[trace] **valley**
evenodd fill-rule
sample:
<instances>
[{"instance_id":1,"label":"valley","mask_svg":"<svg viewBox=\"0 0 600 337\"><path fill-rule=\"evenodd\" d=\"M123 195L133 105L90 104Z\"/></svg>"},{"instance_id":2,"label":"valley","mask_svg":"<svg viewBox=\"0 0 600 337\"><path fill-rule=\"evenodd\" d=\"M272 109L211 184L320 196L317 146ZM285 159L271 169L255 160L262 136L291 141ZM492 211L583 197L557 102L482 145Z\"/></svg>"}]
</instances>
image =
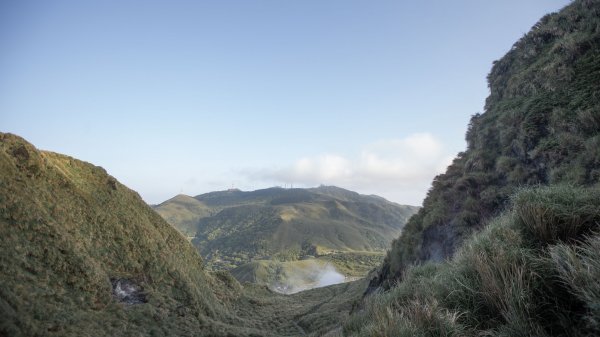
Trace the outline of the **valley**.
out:
<instances>
[{"instance_id":1,"label":"valley","mask_svg":"<svg viewBox=\"0 0 600 337\"><path fill-rule=\"evenodd\" d=\"M0 336L152 336L263 337L291 336L333 337L600 336L600 56L600 0L574 0L558 12L545 15L494 64L487 78L490 91L483 113L473 114L466 134L467 148L456 156L444 173L434 177L422 207L406 206L332 186L302 189L272 188L253 191L227 190L193 196L179 195L153 207L101 167L66 155L42 150L20 136L0 131ZM338 168L346 162L329 158L327 163ZM152 149L151 156L163 159Z\"/></svg>"},{"instance_id":2,"label":"valley","mask_svg":"<svg viewBox=\"0 0 600 337\"><path fill-rule=\"evenodd\" d=\"M179 195L153 207L163 218L191 240L204 259L207 267L213 270L228 270L241 282L250 282L269 286L273 290L288 293L330 282L319 281L328 271L337 283L365 276L381 263L392 238L399 235L404 224L419 208L414 206L400 205L376 196L363 195L334 186L321 186L316 188L300 189L286 189L278 187L246 192L234 189L207 193L193 197Z\"/></svg>"},{"instance_id":3,"label":"valley","mask_svg":"<svg viewBox=\"0 0 600 337\"><path fill-rule=\"evenodd\" d=\"M133 335L169 336L176 335L213 336L299 336L328 331L346 317L366 287L366 279L312 290L288 296L276 293L264 286L248 284L243 286L226 271L208 271L196 249L179 233L142 201L138 194L122 185L101 168L63 155L39 150L18 136L1 133L0 138L0 289L1 334L11 336L54 335L59 336L96 336Z\"/></svg>"}]
</instances>

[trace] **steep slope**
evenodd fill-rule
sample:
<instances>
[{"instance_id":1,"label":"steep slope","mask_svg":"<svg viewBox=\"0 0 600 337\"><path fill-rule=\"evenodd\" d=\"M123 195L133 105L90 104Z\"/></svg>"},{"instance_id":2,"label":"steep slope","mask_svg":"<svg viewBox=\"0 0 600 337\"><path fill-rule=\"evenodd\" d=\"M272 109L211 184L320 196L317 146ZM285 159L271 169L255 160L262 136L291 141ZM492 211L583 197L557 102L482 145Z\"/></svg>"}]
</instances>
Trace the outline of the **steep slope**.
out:
<instances>
[{"instance_id":1,"label":"steep slope","mask_svg":"<svg viewBox=\"0 0 600 337\"><path fill-rule=\"evenodd\" d=\"M501 59L495 62L488 79L491 94L487 99L484 113L472 117L466 137L469 148L457 156L445 173L435 178L422 208L407 224L401 236L395 240L379 275L372 283L373 287L394 283L408 265L425 261L440 261L451 256L465 239L484 225L488 219L500 213L506 206L510 195L520 186L565 183L588 186L597 185L600 178L600 66L600 2L596 0L575 1L558 13L545 16Z\"/></svg>"},{"instance_id":2,"label":"steep slope","mask_svg":"<svg viewBox=\"0 0 600 337\"><path fill-rule=\"evenodd\" d=\"M323 187L308 189L294 189L272 188L248 192L236 190L208 193L194 197L195 202L189 202L190 197L185 198L185 204L202 205L210 209L217 214L206 216L196 213L199 218L196 228L196 236L192 241L199 249L208 264L216 268L231 268L256 259L268 259L291 260L306 256L322 255L337 252L384 252L391 242L390 238L397 236L407 219L417 211L417 207L399 205L375 196L367 196L335 187ZM164 215L167 207L172 210L184 209L180 212L171 212L169 217L165 218L178 228L183 227L182 222L172 221L178 218L188 217L190 207L185 207L178 197L160 205L155 209Z\"/></svg>"},{"instance_id":3,"label":"steep slope","mask_svg":"<svg viewBox=\"0 0 600 337\"><path fill-rule=\"evenodd\" d=\"M239 292L239 286L212 277L203 270L201 258L186 240L143 202L137 194L119 183L100 168L60 154L39 151L19 137L9 134L0 134L0 315L0 334L14 336L53 335L184 335L188 334L221 335L231 332L247 335L248 331L230 325L244 325L227 310L221 301Z\"/></svg>"},{"instance_id":4,"label":"steep slope","mask_svg":"<svg viewBox=\"0 0 600 337\"><path fill-rule=\"evenodd\" d=\"M474 336L600 336L600 330L600 245L600 188L576 188L565 186L550 186L541 188L521 190L512 198L511 207L501 216L489 222L484 229L468 239L451 260L438 263L431 262L405 270L402 281L391 287L389 291L376 293L369 297L362 310L358 311L345 323L338 336L384 337L389 336L444 336L451 337Z\"/></svg>"}]
</instances>

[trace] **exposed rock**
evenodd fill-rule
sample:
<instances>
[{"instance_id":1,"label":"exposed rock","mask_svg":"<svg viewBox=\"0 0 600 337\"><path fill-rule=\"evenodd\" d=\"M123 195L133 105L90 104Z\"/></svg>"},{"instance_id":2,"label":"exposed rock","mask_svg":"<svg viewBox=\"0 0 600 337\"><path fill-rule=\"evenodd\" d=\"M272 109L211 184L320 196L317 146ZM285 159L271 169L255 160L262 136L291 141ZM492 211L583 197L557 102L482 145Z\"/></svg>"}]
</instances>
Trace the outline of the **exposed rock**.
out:
<instances>
[{"instance_id":1,"label":"exposed rock","mask_svg":"<svg viewBox=\"0 0 600 337\"><path fill-rule=\"evenodd\" d=\"M122 279L111 279L112 289L113 296L120 302L129 305L139 304L147 302L146 298L146 294L143 292L143 288L130 280L121 278Z\"/></svg>"},{"instance_id":2,"label":"exposed rock","mask_svg":"<svg viewBox=\"0 0 600 337\"><path fill-rule=\"evenodd\" d=\"M440 262L453 255L456 248L462 241L462 236L458 239L453 226L449 225L438 224L429 227L423 231L422 238L423 241L420 248L420 255L419 257L421 261L429 261Z\"/></svg>"}]
</instances>

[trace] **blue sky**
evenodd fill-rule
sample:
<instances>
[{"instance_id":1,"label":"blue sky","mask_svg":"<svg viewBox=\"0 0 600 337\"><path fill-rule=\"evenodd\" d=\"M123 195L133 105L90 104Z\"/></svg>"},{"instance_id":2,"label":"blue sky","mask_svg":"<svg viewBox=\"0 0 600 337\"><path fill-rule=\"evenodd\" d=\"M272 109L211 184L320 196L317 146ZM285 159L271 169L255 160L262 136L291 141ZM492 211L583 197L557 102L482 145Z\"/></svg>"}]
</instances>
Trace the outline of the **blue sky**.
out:
<instances>
[{"instance_id":1,"label":"blue sky","mask_svg":"<svg viewBox=\"0 0 600 337\"><path fill-rule=\"evenodd\" d=\"M63 153L99 165L151 203L161 202L179 193L193 195L234 186L245 190L285 184L301 187L330 183L369 194L373 193L401 203L420 204L432 180L465 145L464 136L470 115L482 111L488 90L485 78L494 60L500 58L539 18L568 4L565 0L429 1L129 1L2 1L0 10L0 131L18 134L42 149Z\"/></svg>"}]
</instances>

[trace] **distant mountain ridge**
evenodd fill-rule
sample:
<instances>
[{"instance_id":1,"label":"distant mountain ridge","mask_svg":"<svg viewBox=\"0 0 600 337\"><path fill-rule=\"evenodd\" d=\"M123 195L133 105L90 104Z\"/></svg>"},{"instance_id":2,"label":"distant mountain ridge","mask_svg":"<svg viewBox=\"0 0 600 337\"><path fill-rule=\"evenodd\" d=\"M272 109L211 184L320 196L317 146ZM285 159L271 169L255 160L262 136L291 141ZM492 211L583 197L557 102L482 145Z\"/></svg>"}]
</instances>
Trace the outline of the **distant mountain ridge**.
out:
<instances>
[{"instance_id":1,"label":"distant mountain ridge","mask_svg":"<svg viewBox=\"0 0 600 337\"><path fill-rule=\"evenodd\" d=\"M188 236L194 235L193 243L210 264L217 268L232 268L255 259L275 258L285 260L337 252L384 252L393 237L397 236L406 222L419 208L414 206L399 205L377 196L364 195L334 186L321 186L314 188L284 188L276 187L252 191L231 190L212 192L192 197L180 195L154 206L155 210L177 229Z\"/></svg>"}]
</instances>

